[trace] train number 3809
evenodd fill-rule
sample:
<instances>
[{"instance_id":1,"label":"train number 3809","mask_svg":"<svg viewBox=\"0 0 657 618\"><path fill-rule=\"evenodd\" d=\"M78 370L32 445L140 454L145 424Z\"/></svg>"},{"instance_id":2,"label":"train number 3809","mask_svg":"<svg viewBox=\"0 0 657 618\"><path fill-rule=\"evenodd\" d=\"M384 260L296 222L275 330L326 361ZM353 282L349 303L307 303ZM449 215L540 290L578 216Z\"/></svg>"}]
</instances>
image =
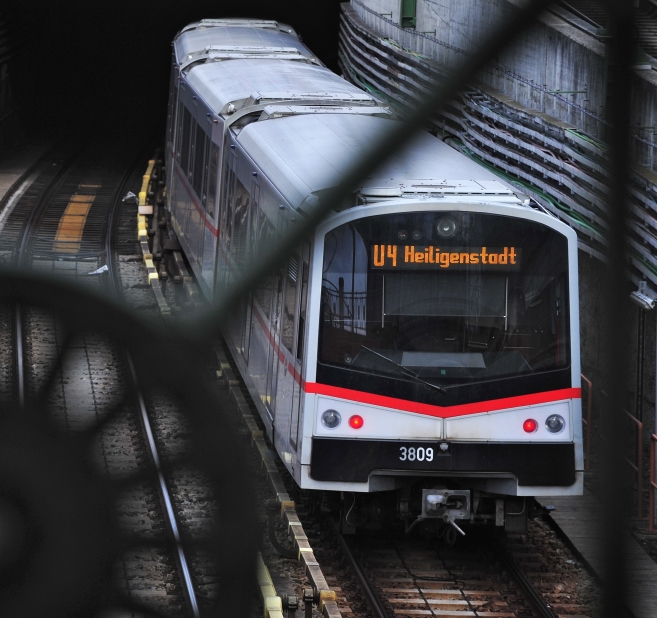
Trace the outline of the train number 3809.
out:
<instances>
[{"instance_id":1,"label":"train number 3809","mask_svg":"<svg viewBox=\"0 0 657 618\"><path fill-rule=\"evenodd\" d=\"M405 447L400 447L399 460L402 461L432 461L434 457L434 452L433 448L417 447Z\"/></svg>"}]
</instances>

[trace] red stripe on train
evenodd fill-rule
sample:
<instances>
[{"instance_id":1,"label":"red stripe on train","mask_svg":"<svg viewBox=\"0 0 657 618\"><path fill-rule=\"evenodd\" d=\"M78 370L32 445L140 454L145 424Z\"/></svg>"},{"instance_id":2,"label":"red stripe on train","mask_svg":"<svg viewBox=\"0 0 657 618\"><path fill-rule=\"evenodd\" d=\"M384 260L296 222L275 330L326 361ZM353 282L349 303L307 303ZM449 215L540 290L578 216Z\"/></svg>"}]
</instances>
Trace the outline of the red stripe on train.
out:
<instances>
[{"instance_id":1,"label":"red stripe on train","mask_svg":"<svg viewBox=\"0 0 657 618\"><path fill-rule=\"evenodd\" d=\"M326 395L354 402L368 404L437 417L446 418L473 414L552 402L575 398L581 398L581 388L570 388L518 396L506 398L445 407L395 398L349 389L317 383L306 382L305 387L305 392Z\"/></svg>"},{"instance_id":2,"label":"red stripe on train","mask_svg":"<svg viewBox=\"0 0 657 618\"><path fill-rule=\"evenodd\" d=\"M309 394L322 394L358 403L363 403L442 418L467 415L497 410L509 409L524 406L546 403L574 398L581 398L581 388L570 388L486 401L445 407L411 401L318 383L305 382L302 377L277 344L275 339L264 317L260 313L257 308L253 307L253 313L269 342L273 347L280 362L284 365L304 391Z\"/></svg>"},{"instance_id":3,"label":"red stripe on train","mask_svg":"<svg viewBox=\"0 0 657 618\"><path fill-rule=\"evenodd\" d=\"M176 174L183 184L193 205L199 214L206 228L212 233L214 237L218 237L218 230L209 219L209 217L198 203L194 196L192 188L187 179L181 171L177 164L174 161L174 169ZM169 209L172 209L170 204Z\"/></svg>"}]
</instances>

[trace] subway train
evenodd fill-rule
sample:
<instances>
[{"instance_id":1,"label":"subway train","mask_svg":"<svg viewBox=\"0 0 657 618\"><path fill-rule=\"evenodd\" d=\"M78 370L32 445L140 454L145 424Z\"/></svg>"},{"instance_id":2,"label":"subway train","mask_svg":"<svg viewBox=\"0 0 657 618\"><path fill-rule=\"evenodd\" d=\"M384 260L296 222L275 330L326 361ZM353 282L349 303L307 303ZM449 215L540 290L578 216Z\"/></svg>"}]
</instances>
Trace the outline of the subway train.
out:
<instances>
[{"instance_id":1,"label":"subway train","mask_svg":"<svg viewBox=\"0 0 657 618\"><path fill-rule=\"evenodd\" d=\"M576 233L507 183L429 133L420 133L362 181L351 197L333 209L307 240L291 250L285 265L261 280L224 327L225 336L273 446L300 489L314 491L321 506L341 514L341 527L347 532L392 522L453 535L474 523L523 531L535 496L581 494L583 486L577 251ZM386 103L328 70L289 26L274 21L242 19L207 19L186 26L173 40L166 148L166 206L171 235L176 237L207 299L219 299L262 253L317 207L369 144L401 119Z\"/></svg>"}]
</instances>

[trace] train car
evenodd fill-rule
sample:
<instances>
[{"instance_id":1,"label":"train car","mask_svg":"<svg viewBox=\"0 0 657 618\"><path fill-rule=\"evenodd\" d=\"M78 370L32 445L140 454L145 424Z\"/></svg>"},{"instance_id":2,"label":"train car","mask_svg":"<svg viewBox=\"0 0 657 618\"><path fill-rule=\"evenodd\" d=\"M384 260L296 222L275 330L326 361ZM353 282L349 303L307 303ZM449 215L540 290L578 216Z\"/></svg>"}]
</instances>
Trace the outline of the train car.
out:
<instances>
[{"instance_id":1,"label":"train car","mask_svg":"<svg viewBox=\"0 0 657 618\"><path fill-rule=\"evenodd\" d=\"M262 280L225 327L225 335L276 451L300 488L320 491L325 507L342 509L342 527L375 526L387 519L401 519L409 529L421 522L457 530L466 522L485 522L518 531L524 528L531 496L581 494L583 477L578 302L577 241L575 232L492 174L435 137L423 132L364 180L352 197L329 214L311 237L291 253L285 266ZM303 45L292 28L275 22L248 20L203 20L182 30L174 40L167 135L167 208L172 227L207 298L219 298L264 250L310 213L370 144L400 119L381 101L332 73Z\"/></svg>"}]
</instances>

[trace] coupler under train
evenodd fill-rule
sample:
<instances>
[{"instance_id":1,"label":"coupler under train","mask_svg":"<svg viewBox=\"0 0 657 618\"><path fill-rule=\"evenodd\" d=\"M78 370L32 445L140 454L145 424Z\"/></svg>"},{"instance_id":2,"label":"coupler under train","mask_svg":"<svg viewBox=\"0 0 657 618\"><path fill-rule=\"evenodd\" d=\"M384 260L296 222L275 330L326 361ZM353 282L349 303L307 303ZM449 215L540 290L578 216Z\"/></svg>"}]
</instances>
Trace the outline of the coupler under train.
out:
<instances>
[{"instance_id":1,"label":"coupler under train","mask_svg":"<svg viewBox=\"0 0 657 618\"><path fill-rule=\"evenodd\" d=\"M374 530L392 527L403 528L406 533L430 537L441 537L451 546L460 535L465 535L471 526L487 526L513 533L526 533L528 519L533 515L533 498L494 495L478 490L437 487L414 487L373 494L346 492L322 492L321 509L340 516L340 529L343 534L354 534L359 530Z\"/></svg>"}]
</instances>

